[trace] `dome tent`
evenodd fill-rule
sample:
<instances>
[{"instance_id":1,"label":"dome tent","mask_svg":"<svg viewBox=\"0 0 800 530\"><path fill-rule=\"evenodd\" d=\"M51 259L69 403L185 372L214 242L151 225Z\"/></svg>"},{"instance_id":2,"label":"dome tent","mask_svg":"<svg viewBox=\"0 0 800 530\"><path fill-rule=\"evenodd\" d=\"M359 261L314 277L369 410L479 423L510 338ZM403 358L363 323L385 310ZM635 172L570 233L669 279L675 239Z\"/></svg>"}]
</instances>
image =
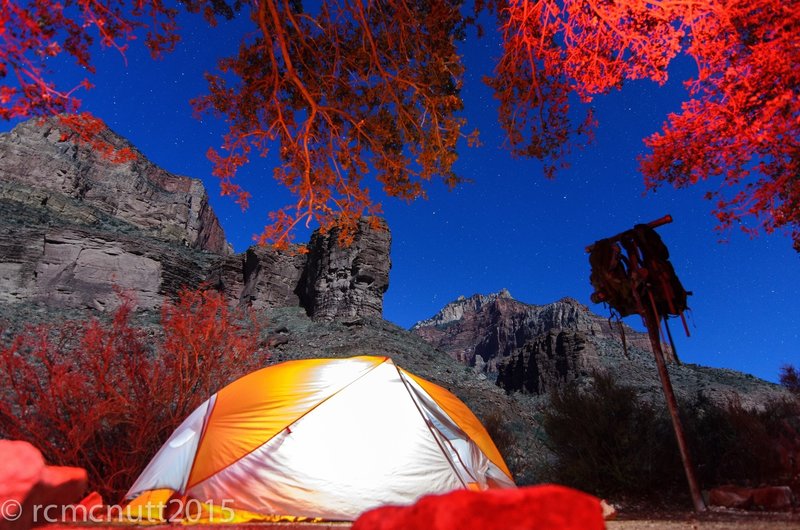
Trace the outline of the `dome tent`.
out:
<instances>
[{"instance_id":1,"label":"dome tent","mask_svg":"<svg viewBox=\"0 0 800 530\"><path fill-rule=\"evenodd\" d=\"M354 520L361 512L385 504L411 504L423 495L461 489L483 489L514 486L510 472L486 430L463 402L446 390L398 367L387 357L360 356L347 359L313 359L284 362L253 372L226 386L200 405L175 431L136 480L125 498L141 498L156 490L205 502L259 515L319 518L327 520Z\"/></svg>"}]
</instances>

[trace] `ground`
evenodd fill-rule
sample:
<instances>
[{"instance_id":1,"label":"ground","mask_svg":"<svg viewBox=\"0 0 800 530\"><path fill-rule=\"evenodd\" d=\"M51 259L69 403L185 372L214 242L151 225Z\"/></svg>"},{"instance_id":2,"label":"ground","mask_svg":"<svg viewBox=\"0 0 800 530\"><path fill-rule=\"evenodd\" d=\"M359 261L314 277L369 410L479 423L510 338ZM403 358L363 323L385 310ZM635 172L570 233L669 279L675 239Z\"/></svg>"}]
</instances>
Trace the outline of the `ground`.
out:
<instances>
[{"instance_id":1,"label":"ground","mask_svg":"<svg viewBox=\"0 0 800 530\"><path fill-rule=\"evenodd\" d=\"M606 522L608 530L755 530L800 530L800 513L770 513L720 509L715 508L704 514L695 514L691 512L651 512L620 513L616 520Z\"/></svg>"},{"instance_id":2,"label":"ground","mask_svg":"<svg viewBox=\"0 0 800 530\"><path fill-rule=\"evenodd\" d=\"M607 522L607 530L796 530L800 529L800 513L765 513L715 509L707 513L698 515L688 512L621 513L617 520ZM196 530L349 530L350 523L260 523L240 525L200 525L193 527ZM46 530L84 530L77 525L68 525L64 526L52 525ZM85 530L119 530L126 527L116 526L98 526L87 526ZM147 530L175 530L175 526L164 526L140 527Z\"/></svg>"}]
</instances>

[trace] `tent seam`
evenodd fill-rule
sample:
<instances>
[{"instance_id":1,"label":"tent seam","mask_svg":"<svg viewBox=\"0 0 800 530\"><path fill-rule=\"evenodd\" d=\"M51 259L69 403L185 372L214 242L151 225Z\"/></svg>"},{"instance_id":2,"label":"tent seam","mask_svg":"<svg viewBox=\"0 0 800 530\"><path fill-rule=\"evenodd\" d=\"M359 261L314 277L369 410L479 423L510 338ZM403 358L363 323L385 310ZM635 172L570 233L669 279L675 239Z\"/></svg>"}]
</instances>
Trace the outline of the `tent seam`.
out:
<instances>
[{"instance_id":1,"label":"tent seam","mask_svg":"<svg viewBox=\"0 0 800 530\"><path fill-rule=\"evenodd\" d=\"M469 434L464 431L465 436L474 444L487 459L488 461L492 463L506 476L513 481L513 477L510 473L506 473L500 465L496 462L491 459L486 453L475 441ZM429 394L431 398L440 408L445 415L456 425L461 429L460 425L435 398L433 395ZM498 453L502 461L506 468L508 467L503 458L502 454L500 454L498 448ZM494 444L494 440L491 438L491 434L489 437L491 442ZM399 369L403 373L408 373L404 371L406 370ZM423 389L422 385L418 385ZM455 398L460 399L456 395ZM413 381L414 379L412 376L411 378ZM427 382L432 383L431 380ZM494 449L497 449L496 445ZM479 423L481 421L478 419Z\"/></svg>"},{"instance_id":2,"label":"tent seam","mask_svg":"<svg viewBox=\"0 0 800 530\"><path fill-rule=\"evenodd\" d=\"M468 485L463 480L454 463L443 445L434 432L434 428L421 409L413 395L409 386L398 366L395 364L398 375L412 402L423 420L423 421L443 455L453 471L456 477L465 489L468 489Z\"/></svg>"},{"instance_id":3,"label":"tent seam","mask_svg":"<svg viewBox=\"0 0 800 530\"><path fill-rule=\"evenodd\" d=\"M182 491L180 491L181 495L185 495L189 488L188 485L188 480L196 463L199 450L204 438L206 437L207 429L211 416L216 407L217 403L218 392L216 392L210 396L214 398L213 402L204 415L201 433L196 446L192 460L192 462L188 469L188 472L186 476L186 481L183 485Z\"/></svg>"},{"instance_id":4,"label":"tent seam","mask_svg":"<svg viewBox=\"0 0 800 530\"><path fill-rule=\"evenodd\" d=\"M431 400L439 409L444 416L449 419L458 430L469 443L473 447L474 447L490 462L492 461L475 442L470 435L463 430L456 420L451 417L447 412L433 397L428 394ZM475 483L479 483L478 478L471 472L470 467L467 466L449 439L442 434L435 426L431 427L441 434L443 440L455 455L465 472ZM420 385L420 389L427 394L424 389Z\"/></svg>"},{"instance_id":5,"label":"tent seam","mask_svg":"<svg viewBox=\"0 0 800 530\"><path fill-rule=\"evenodd\" d=\"M254 448L227 465L220 469L201 479L196 481L190 487L187 480L187 485L184 493L190 489L211 478L224 470L229 468L250 455L268 443L284 430L303 418L317 408L356 382L387 361L389 357L384 356L384 360L373 366L347 384L317 403L302 414L289 423L282 429L278 431L258 446ZM198 451L202 440L198 441ZM191 468L189 474L191 476Z\"/></svg>"}]
</instances>

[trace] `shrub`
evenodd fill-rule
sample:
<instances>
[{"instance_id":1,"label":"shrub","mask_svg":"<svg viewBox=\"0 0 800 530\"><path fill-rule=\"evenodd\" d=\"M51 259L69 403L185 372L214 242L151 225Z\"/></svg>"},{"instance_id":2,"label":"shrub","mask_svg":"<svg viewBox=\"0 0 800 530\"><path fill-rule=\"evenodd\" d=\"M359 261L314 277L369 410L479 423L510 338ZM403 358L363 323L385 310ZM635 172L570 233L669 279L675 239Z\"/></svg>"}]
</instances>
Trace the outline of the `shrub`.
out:
<instances>
[{"instance_id":1,"label":"shrub","mask_svg":"<svg viewBox=\"0 0 800 530\"><path fill-rule=\"evenodd\" d=\"M74 321L28 328L0 349L0 436L29 441L40 449L50 464L83 466L89 472L90 486L113 500L123 494L160 446L185 417L215 391L234 379L263 365L267 354L259 349L260 326L244 312L230 310L222 296L214 291L192 291L184 290L175 303L167 302L163 305L161 320L163 332L155 337L131 323L133 304L127 297L107 324L95 319L86 322Z\"/></svg>"},{"instance_id":2,"label":"shrub","mask_svg":"<svg viewBox=\"0 0 800 530\"><path fill-rule=\"evenodd\" d=\"M779 380L781 384L796 396L800 397L800 373L794 365L786 364L780 367Z\"/></svg>"},{"instance_id":3,"label":"shrub","mask_svg":"<svg viewBox=\"0 0 800 530\"><path fill-rule=\"evenodd\" d=\"M551 406L543 413L543 425L556 460L552 480L601 495L620 495L643 499L654 497L669 500L676 494L681 497L687 495L685 478L671 424L665 406L640 399L634 389L618 384L609 375L595 374L593 386L584 390L573 385L551 395ZM790 482L795 464L791 456L800 452L800 407L796 401L774 401L766 404L762 410L748 410L735 401L723 406L712 402L703 395L679 407L690 450L701 487L708 488L726 483L755 484L767 483L781 484Z\"/></svg>"},{"instance_id":4,"label":"shrub","mask_svg":"<svg viewBox=\"0 0 800 530\"><path fill-rule=\"evenodd\" d=\"M732 400L725 406L713 404L704 395L699 395L689 407L683 407L687 434L697 469L698 479L703 486L708 487L729 483L756 485L769 482L781 482L788 479L788 471L781 461L779 443L784 420L800 412L788 402L776 401L766 403L763 410L752 410L744 408L738 401ZM800 444L799 432L795 432L796 444Z\"/></svg>"},{"instance_id":5,"label":"shrub","mask_svg":"<svg viewBox=\"0 0 800 530\"><path fill-rule=\"evenodd\" d=\"M483 419L482 423L501 455L506 459L511 453L515 442L515 438L510 429L504 420L502 414L498 411L494 411Z\"/></svg>"},{"instance_id":6,"label":"shrub","mask_svg":"<svg viewBox=\"0 0 800 530\"><path fill-rule=\"evenodd\" d=\"M548 444L556 457L553 479L561 483L603 495L627 494L652 490L671 481L671 475L664 471L674 466L675 455L670 451L672 434L669 423L649 403L639 400L634 389L619 385L608 375L596 372L592 388L583 391L573 384L551 395L551 406L543 413L543 425L548 438Z\"/></svg>"}]
</instances>

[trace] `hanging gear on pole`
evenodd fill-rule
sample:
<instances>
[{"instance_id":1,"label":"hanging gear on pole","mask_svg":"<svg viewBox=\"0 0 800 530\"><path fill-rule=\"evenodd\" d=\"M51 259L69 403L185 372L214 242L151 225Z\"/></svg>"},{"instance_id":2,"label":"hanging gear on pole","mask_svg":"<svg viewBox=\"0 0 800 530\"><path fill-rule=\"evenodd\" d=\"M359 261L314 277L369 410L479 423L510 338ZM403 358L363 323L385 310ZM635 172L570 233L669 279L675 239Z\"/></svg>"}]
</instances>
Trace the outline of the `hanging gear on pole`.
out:
<instances>
[{"instance_id":1,"label":"hanging gear on pole","mask_svg":"<svg viewBox=\"0 0 800 530\"><path fill-rule=\"evenodd\" d=\"M688 309L687 300L689 293L682 286L669 259L668 249L653 228L672 222L671 216L667 216L647 224L638 224L632 229L598 241L586 248L591 266L590 281L594 289L590 299L594 302L607 304L621 317L636 314L641 315L647 328L656 364L679 448L695 510L699 512L706 509L697 481L685 438L661 343L661 321L671 316L681 316L688 337L689 333L683 314ZM667 331L676 361L677 359L671 335L667 326Z\"/></svg>"}]
</instances>

